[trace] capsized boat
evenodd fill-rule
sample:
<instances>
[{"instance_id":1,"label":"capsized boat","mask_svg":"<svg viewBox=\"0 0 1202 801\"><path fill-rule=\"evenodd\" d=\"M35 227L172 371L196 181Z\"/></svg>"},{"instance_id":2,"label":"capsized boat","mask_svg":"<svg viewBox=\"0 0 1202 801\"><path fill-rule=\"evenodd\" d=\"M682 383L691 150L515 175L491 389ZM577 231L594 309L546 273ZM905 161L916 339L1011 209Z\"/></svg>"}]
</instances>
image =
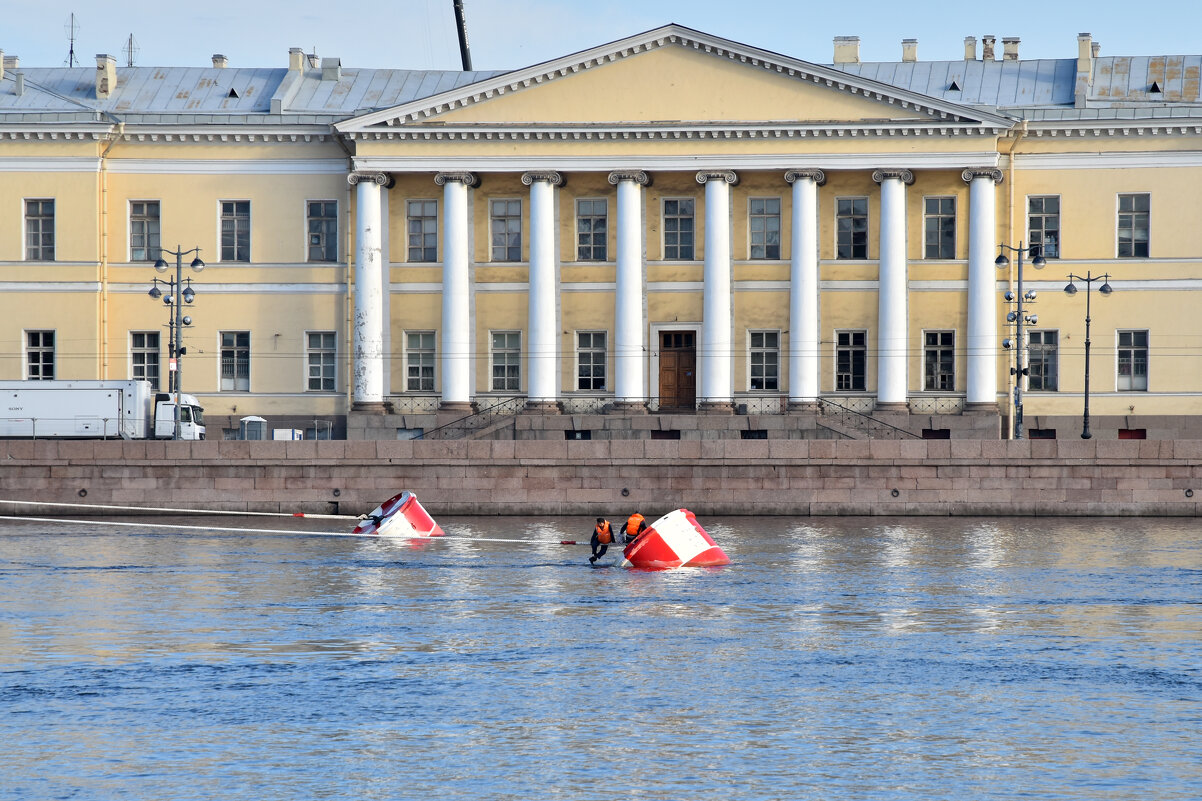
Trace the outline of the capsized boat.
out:
<instances>
[{"instance_id":1,"label":"capsized boat","mask_svg":"<svg viewBox=\"0 0 1202 801\"><path fill-rule=\"evenodd\" d=\"M622 567L658 570L682 567L710 567L730 564L730 559L701 526L692 512L686 509L677 509L659 518L636 539L625 547L623 561L619 563Z\"/></svg>"},{"instance_id":2,"label":"capsized boat","mask_svg":"<svg viewBox=\"0 0 1202 801\"><path fill-rule=\"evenodd\" d=\"M437 524L411 492L403 491L383 503L370 513L357 525L352 534L359 535L383 535L397 537L435 537L444 535L443 529Z\"/></svg>"}]
</instances>

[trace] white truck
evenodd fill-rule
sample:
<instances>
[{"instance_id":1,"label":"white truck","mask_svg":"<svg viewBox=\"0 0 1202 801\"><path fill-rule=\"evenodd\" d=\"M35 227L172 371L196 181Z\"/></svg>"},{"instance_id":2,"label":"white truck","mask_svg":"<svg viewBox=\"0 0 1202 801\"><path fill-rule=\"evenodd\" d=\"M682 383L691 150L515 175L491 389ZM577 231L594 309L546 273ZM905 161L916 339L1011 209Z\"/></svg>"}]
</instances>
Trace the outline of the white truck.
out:
<instances>
[{"instance_id":1,"label":"white truck","mask_svg":"<svg viewBox=\"0 0 1202 801\"><path fill-rule=\"evenodd\" d=\"M174 439L176 404L174 393L155 392L150 382L143 380L29 380L25 381L0 381L0 438L71 438ZM203 410L194 396L182 393L179 412L180 439L205 440Z\"/></svg>"}]
</instances>

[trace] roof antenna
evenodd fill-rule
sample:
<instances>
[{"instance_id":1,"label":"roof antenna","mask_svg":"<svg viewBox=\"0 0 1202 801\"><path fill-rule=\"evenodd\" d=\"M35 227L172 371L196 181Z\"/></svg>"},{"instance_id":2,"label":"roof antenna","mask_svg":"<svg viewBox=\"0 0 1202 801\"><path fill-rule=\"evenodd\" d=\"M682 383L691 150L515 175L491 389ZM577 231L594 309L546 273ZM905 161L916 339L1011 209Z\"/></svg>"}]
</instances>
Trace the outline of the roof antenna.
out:
<instances>
[{"instance_id":1,"label":"roof antenna","mask_svg":"<svg viewBox=\"0 0 1202 801\"><path fill-rule=\"evenodd\" d=\"M131 32L128 38L127 43L123 51L126 57L127 67L133 67L135 64L135 60L139 49Z\"/></svg>"},{"instance_id":2,"label":"roof antenna","mask_svg":"<svg viewBox=\"0 0 1202 801\"><path fill-rule=\"evenodd\" d=\"M472 65L467 37L466 22L463 4L463 0L453 0L462 66L464 71L472 71Z\"/></svg>"},{"instance_id":3,"label":"roof antenna","mask_svg":"<svg viewBox=\"0 0 1202 801\"><path fill-rule=\"evenodd\" d=\"M67 62L67 67L73 67L78 65L75 55L75 50L74 45L79 27L74 13L71 13L67 24L64 26L69 38L69 52Z\"/></svg>"}]
</instances>

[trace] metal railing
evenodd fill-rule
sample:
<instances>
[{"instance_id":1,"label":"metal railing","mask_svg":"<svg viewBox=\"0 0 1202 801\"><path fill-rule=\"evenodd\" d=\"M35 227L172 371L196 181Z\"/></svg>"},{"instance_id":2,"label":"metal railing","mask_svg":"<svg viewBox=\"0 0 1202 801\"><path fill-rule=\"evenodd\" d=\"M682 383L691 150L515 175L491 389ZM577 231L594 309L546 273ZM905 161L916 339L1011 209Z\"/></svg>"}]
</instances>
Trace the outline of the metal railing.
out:
<instances>
[{"instance_id":1,"label":"metal railing","mask_svg":"<svg viewBox=\"0 0 1202 801\"><path fill-rule=\"evenodd\" d=\"M908 403L911 414L961 414L965 407L965 398L961 396L942 396L920 397L915 396L909 399Z\"/></svg>"},{"instance_id":2,"label":"metal railing","mask_svg":"<svg viewBox=\"0 0 1202 801\"><path fill-rule=\"evenodd\" d=\"M452 440L462 438L471 433L484 429L500 418L514 416L524 408L528 399L524 396L514 396L500 401L483 409L427 431L422 432L416 439Z\"/></svg>"},{"instance_id":3,"label":"metal railing","mask_svg":"<svg viewBox=\"0 0 1202 801\"><path fill-rule=\"evenodd\" d=\"M868 415L864 414L828 400L819 398L818 403L818 413L820 417L832 418L843 431L851 430L859 431L871 438L906 439L922 439L921 436L900 428Z\"/></svg>"},{"instance_id":4,"label":"metal railing","mask_svg":"<svg viewBox=\"0 0 1202 801\"><path fill-rule=\"evenodd\" d=\"M437 395L396 395L388 397L388 402L392 405L394 413L405 414L437 413L443 400Z\"/></svg>"}]
</instances>

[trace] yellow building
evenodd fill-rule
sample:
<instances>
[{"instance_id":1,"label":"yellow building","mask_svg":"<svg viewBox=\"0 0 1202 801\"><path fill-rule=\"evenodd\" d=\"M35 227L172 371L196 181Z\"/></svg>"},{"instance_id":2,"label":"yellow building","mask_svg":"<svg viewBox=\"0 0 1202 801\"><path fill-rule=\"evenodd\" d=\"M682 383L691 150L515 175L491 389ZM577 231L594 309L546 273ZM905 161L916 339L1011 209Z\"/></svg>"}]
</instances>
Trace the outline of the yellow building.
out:
<instances>
[{"instance_id":1,"label":"yellow building","mask_svg":"<svg viewBox=\"0 0 1202 801\"><path fill-rule=\"evenodd\" d=\"M292 50L287 69L231 68L220 55L205 69L118 67L111 56L98 55L96 68L29 69L4 56L0 98L0 303L0 378L148 378L166 387L171 347L168 307L147 296L152 280L180 276L196 294L182 331L181 386L205 405L213 437L249 414L312 436L413 436L482 409L494 411L469 423L495 436L949 436L1080 436L1084 419L1097 437L1183 436L1202 412L1202 229L1192 220L1202 194L1200 56L1104 57L1085 33L1072 59L1020 60L1017 39L967 38L962 61L922 62L908 39L899 62L860 63L855 37L835 39L833 65L809 62L672 25L508 73L356 70Z\"/></svg>"}]
</instances>

